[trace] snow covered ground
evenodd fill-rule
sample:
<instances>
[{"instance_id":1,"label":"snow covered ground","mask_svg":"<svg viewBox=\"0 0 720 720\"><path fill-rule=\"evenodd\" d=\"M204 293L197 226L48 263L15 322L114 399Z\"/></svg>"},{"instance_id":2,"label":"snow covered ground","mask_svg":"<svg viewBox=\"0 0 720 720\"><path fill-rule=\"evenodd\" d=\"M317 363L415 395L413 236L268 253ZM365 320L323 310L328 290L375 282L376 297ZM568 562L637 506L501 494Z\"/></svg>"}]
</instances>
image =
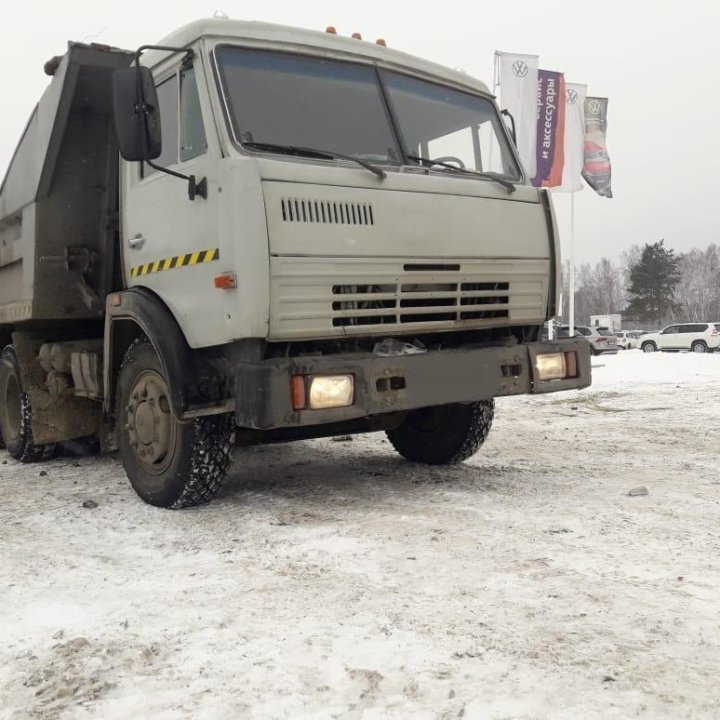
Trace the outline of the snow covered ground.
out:
<instances>
[{"instance_id":1,"label":"snow covered ground","mask_svg":"<svg viewBox=\"0 0 720 720\"><path fill-rule=\"evenodd\" d=\"M442 470L409 464L397 457L382 435L356 437L353 442L316 441L237 452L233 473L216 503L189 511L167 512L141 504L129 487L117 458L58 459L43 465L20 466L0 450L0 718L191 719L279 718L448 719L552 718L556 719L717 718L720 696L720 355L627 353L594 359L594 387L581 392L499 400L495 426L483 450L465 465ZM629 489L646 485L649 495L628 496Z\"/></svg>"}]
</instances>

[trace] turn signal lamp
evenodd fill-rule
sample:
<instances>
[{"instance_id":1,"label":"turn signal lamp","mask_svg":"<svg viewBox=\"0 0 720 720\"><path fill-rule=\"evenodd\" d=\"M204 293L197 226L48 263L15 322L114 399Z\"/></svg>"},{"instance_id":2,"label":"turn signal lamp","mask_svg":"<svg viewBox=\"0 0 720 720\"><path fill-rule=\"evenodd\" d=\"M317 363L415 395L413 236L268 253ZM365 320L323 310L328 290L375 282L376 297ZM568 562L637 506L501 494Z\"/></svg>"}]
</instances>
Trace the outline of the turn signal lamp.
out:
<instances>
[{"instance_id":1,"label":"turn signal lamp","mask_svg":"<svg viewBox=\"0 0 720 720\"><path fill-rule=\"evenodd\" d=\"M296 375L291 377L291 385L290 389L292 406L294 410L303 410L306 406L306 399L305 378L301 375Z\"/></svg>"},{"instance_id":2,"label":"turn signal lamp","mask_svg":"<svg viewBox=\"0 0 720 720\"><path fill-rule=\"evenodd\" d=\"M214 278L214 284L215 288L220 289L232 289L237 287L237 280L234 272L226 272L219 275Z\"/></svg>"}]
</instances>

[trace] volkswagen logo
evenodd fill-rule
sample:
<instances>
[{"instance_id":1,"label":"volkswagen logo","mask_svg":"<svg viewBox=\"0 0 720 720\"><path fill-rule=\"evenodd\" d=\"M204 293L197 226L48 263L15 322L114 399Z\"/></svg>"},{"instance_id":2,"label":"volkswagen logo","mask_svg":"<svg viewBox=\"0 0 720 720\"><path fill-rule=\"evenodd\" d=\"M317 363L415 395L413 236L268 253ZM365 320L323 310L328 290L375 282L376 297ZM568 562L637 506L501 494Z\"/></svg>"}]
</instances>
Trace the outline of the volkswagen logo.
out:
<instances>
[{"instance_id":1,"label":"volkswagen logo","mask_svg":"<svg viewBox=\"0 0 720 720\"><path fill-rule=\"evenodd\" d=\"M512 66L512 70L514 75L519 78L523 78L527 75L528 71L528 67L526 63L521 60L516 60Z\"/></svg>"},{"instance_id":2,"label":"volkswagen logo","mask_svg":"<svg viewBox=\"0 0 720 720\"><path fill-rule=\"evenodd\" d=\"M567 89L566 94L567 104L573 105L577 102L578 98L578 94L576 90L572 89Z\"/></svg>"},{"instance_id":3,"label":"volkswagen logo","mask_svg":"<svg viewBox=\"0 0 720 720\"><path fill-rule=\"evenodd\" d=\"M596 115L600 115L601 108L601 104L599 100L592 100L588 102L588 109L591 114Z\"/></svg>"}]
</instances>

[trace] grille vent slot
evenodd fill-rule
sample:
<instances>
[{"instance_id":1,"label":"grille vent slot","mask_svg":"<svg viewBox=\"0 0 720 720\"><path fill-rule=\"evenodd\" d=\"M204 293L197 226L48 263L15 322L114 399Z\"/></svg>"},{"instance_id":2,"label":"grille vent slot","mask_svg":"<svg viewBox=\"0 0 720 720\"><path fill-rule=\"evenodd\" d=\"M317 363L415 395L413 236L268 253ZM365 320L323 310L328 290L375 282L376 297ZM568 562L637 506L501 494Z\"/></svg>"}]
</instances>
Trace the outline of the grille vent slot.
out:
<instances>
[{"instance_id":1,"label":"grille vent slot","mask_svg":"<svg viewBox=\"0 0 720 720\"><path fill-rule=\"evenodd\" d=\"M417 324L474 320L489 320L509 317L510 287L509 282L427 282L411 283L401 278L397 283L369 285L336 285L332 287L332 322L334 327L367 326L394 324Z\"/></svg>"},{"instance_id":2,"label":"grille vent slot","mask_svg":"<svg viewBox=\"0 0 720 720\"><path fill-rule=\"evenodd\" d=\"M342 225L365 226L374 226L375 220L372 205L368 203L330 201L320 200L308 200L292 198L282 198L281 203L282 218L286 222Z\"/></svg>"}]
</instances>

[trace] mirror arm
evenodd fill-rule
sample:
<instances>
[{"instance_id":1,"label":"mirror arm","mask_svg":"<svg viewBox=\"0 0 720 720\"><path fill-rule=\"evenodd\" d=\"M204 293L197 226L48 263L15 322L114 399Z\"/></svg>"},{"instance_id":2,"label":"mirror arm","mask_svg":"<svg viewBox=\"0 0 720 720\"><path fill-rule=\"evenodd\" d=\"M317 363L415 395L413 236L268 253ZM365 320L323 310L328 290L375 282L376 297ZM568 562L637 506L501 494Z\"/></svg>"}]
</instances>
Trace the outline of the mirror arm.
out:
<instances>
[{"instance_id":1,"label":"mirror arm","mask_svg":"<svg viewBox=\"0 0 720 720\"><path fill-rule=\"evenodd\" d=\"M138 70L137 75L137 103L134 111L141 115L146 124L149 109L141 100L143 96L142 87L142 76L140 72L140 58L142 53L147 50L165 51L172 54L185 53L183 61L183 67L191 65L194 55L194 51L186 47L179 47L152 45L143 45L138 48L135 54L135 65ZM188 181L188 197L192 202L198 195L207 200L207 179L203 178L197 183L195 175L186 175L155 164L149 160L145 162L155 170ZM143 154L146 154L146 141L147 133L143 133L142 137L143 147Z\"/></svg>"},{"instance_id":2,"label":"mirror arm","mask_svg":"<svg viewBox=\"0 0 720 720\"><path fill-rule=\"evenodd\" d=\"M188 198L192 201L198 196L207 199L207 179L203 178L198 182L195 175L186 175L178 172L158 165L148 160L146 164L156 170L180 179L188 180Z\"/></svg>"},{"instance_id":3,"label":"mirror arm","mask_svg":"<svg viewBox=\"0 0 720 720\"><path fill-rule=\"evenodd\" d=\"M501 115L509 118L512 126L511 131L512 139L517 148L516 126L514 117L510 111L506 109L501 110Z\"/></svg>"},{"instance_id":4,"label":"mirror arm","mask_svg":"<svg viewBox=\"0 0 720 720\"><path fill-rule=\"evenodd\" d=\"M183 66L191 63L194 57L194 51L190 48L182 47L151 45L143 45L138 48L135 53L135 63L138 67L140 63L140 57L143 52L147 50L156 50L169 52L170 54L185 53L186 55L183 61Z\"/></svg>"}]
</instances>

